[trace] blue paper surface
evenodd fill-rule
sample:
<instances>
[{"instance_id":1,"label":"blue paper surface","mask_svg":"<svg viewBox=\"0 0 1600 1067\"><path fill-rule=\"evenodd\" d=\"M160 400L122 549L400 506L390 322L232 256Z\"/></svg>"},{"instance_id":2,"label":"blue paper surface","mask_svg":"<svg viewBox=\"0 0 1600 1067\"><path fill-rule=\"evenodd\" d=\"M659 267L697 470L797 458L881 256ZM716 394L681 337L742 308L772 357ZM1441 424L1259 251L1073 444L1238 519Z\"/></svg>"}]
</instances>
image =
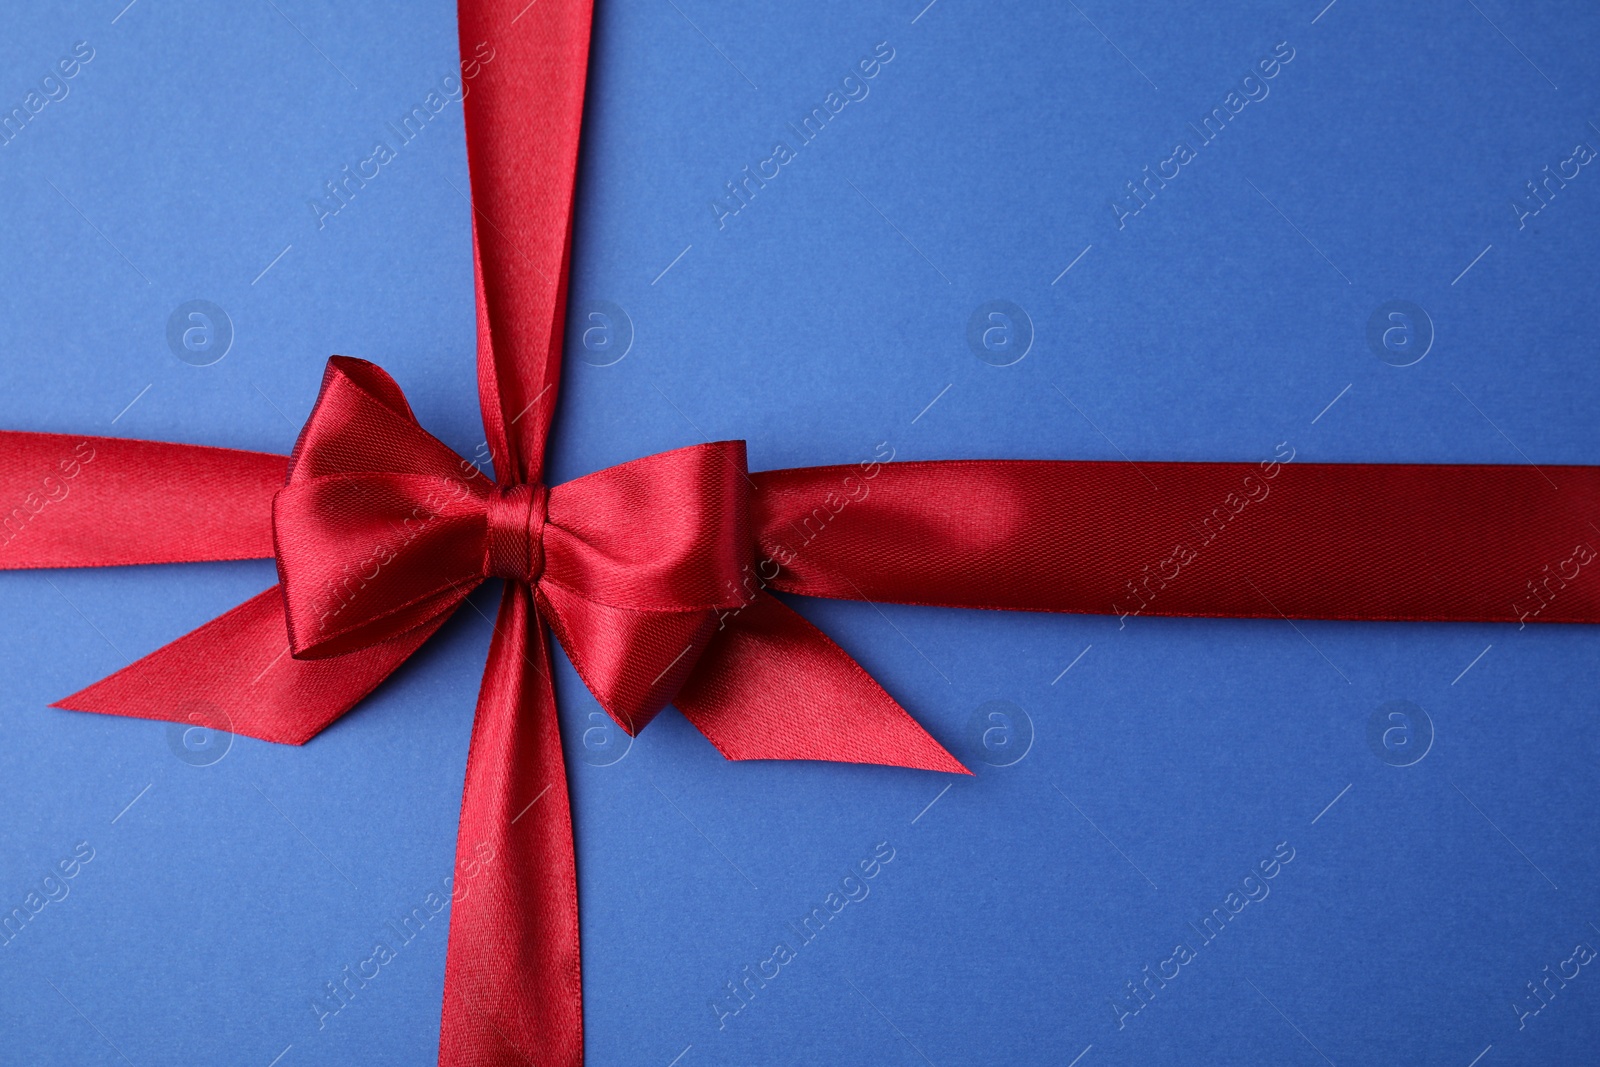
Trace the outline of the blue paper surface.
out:
<instances>
[{"instance_id":1,"label":"blue paper surface","mask_svg":"<svg viewBox=\"0 0 1600 1067\"><path fill-rule=\"evenodd\" d=\"M597 10L554 480L705 439L746 438L753 467L959 457L1257 460L1287 446L1300 461L1599 463L1595 356L1599 13L1579 2L979 5L965 0L749 6L689 0L617 0ZM807 1064L1576 1063L1592 1061L1600 1017L1595 698L1597 633L1589 628L1052 617L795 601L977 773L972 779L821 763L727 763L672 710L628 745L562 660L558 679L578 842L588 1062L597 1065ZM478 445L470 236L453 5L118 1L9 11L0 41L1 426L289 451L331 352L367 357L394 373L425 426L466 456ZM489 623L466 609L371 698L304 748L187 735L159 723L55 711L47 705L213 617L275 580L266 562L0 575L0 914L25 909L0 946L0 1063L433 1063L449 913L438 913L342 1006L324 995L451 875L464 757ZM325 186L372 159L381 140L392 156L342 204ZM471 58L490 67L519 59L491 38Z\"/></svg>"}]
</instances>

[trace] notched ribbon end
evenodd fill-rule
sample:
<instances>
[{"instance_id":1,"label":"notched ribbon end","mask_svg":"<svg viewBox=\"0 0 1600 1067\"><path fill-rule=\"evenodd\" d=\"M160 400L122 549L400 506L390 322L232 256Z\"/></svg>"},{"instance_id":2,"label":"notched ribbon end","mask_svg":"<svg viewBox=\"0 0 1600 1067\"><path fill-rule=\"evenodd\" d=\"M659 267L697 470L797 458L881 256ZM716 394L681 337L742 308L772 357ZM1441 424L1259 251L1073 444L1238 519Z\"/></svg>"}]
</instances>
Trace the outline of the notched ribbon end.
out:
<instances>
[{"instance_id":1,"label":"notched ribbon end","mask_svg":"<svg viewBox=\"0 0 1600 1067\"><path fill-rule=\"evenodd\" d=\"M249 724L241 726L219 706L206 701L189 701L184 704L152 707L129 701L117 692L98 691L100 682L46 705L50 709L175 723L185 727L173 740L186 751L199 751L198 745L212 743L209 736L202 742L191 741L191 731L198 731L201 736L220 734L245 736L272 743L303 746L319 733L322 728L296 724L278 725L268 730Z\"/></svg>"},{"instance_id":2,"label":"notched ribbon end","mask_svg":"<svg viewBox=\"0 0 1600 1067\"><path fill-rule=\"evenodd\" d=\"M445 616L436 617L394 638L344 655L314 660L296 659L287 647L284 597L275 585L228 612L87 687L51 704L53 708L173 722L192 728L237 734L275 743L303 745L365 697L439 628ZM187 746L193 739L185 734L180 740Z\"/></svg>"},{"instance_id":3,"label":"notched ribbon end","mask_svg":"<svg viewBox=\"0 0 1600 1067\"><path fill-rule=\"evenodd\" d=\"M871 764L963 774L972 773L920 726L847 652L772 595L762 591L735 615L707 650L695 672L673 702L727 759L817 760Z\"/></svg>"}]
</instances>

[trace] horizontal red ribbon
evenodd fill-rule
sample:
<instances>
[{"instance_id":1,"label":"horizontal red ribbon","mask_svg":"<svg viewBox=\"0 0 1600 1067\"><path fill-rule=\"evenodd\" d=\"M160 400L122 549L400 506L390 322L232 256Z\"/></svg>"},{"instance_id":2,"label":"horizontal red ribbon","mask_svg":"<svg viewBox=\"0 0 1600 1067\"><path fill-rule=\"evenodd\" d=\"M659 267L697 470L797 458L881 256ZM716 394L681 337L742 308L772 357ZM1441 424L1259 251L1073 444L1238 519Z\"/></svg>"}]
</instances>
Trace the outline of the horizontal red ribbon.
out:
<instances>
[{"instance_id":1,"label":"horizontal red ribbon","mask_svg":"<svg viewBox=\"0 0 1600 1067\"><path fill-rule=\"evenodd\" d=\"M961 607L1140 615L1374 620L1600 622L1600 582L1580 580L1600 545L1600 467L1303 463L1284 449L1260 463L966 461L887 464L868 479L869 466L824 467L756 473L756 534L764 558L791 559L772 585L781 591L817 596Z\"/></svg>"},{"instance_id":2,"label":"horizontal red ribbon","mask_svg":"<svg viewBox=\"0 0 1600 1067\"><path fill-rule=\"evenodd\" d=\"M572 196L588 50L589 0L461 0L462 44L493 38L515 61L489 67L465 104L477 271L480 401L496 478L491 481L419 427L397 384L371 363L335 357L292 458L200 446L36 433L0 434L0 569L277 558L280 584L57 705L90 711L194 722L278 742L303 743L359 701L423 643L484 579L505 579L466 766L457 860L484 888L455 904L447 961L439 1061L448 1065L582 1063L582 1018L575 873L565 775L542 622L549 623L594 696L631 733L671 701L730 759L830 759L961 772L965 770L844 652L770 593L1011 610L1168 615L1569 622L1600 622L1600 589L1585 578L1600 539L1600 468L1310 464L1282 451L1262 463L938 462L821 467L748 474L741 442L718 442L636 460L547 490L540 475L559 377Z\"/></svg>"},{"instance_id":3,"label":"horizontal red ribbon","mask_svg":"<svg viewBox=\"0 0 1600 1067\"><path fill-rule=\"evenodd\" d=\"M1600 466L1309 464L1288 456L1256 463L1205 463L975 460L823 466L750 473L750 526L739 562L720 561L721 596L701 595L705 605L731 611L760 587L809 596L957 607L1120 615L1439 621L1592 623L1600 620L1600 583L1581 581L1600 548ZM63 434L0 432L0 501L13 504L0 518L0 570L273 558L272 505L289 469L289 457L212 447ZM481 495L491 483L463 472L475 469L429 437L462 487L441 494ZM615 532L602 500L588 497L571 510L587 524L582 537ZM665 467L645 478L669 502L685 507L699 500L696 490L654 479ZM602 577L620 590L640 568L659 564L645 555ZM615 548L633 552L654 528L623 533ZM328 550L363 554L332 531Z\"/></svg>"}]
</instances>

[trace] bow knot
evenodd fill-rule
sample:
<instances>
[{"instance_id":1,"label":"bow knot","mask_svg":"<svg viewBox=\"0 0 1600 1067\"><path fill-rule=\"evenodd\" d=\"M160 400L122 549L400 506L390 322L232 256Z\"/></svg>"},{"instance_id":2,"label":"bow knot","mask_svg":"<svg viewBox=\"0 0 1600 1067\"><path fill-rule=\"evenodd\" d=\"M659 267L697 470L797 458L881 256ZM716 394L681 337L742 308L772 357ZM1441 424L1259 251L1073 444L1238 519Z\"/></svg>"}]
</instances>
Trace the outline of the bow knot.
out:
<instances>
[{"instance_id":1,"label":"bow knot","mask_svg":"<svg viewBox=\"0 0 1600 1067\"><path fill-rule=\"evenodd\" d=\"M548 492L542 484L519 484L508 486L496 486L486 500L487 529L484 574L534 586L544 570L543 532L545 527Z\"/></svg>"}]
</instances>

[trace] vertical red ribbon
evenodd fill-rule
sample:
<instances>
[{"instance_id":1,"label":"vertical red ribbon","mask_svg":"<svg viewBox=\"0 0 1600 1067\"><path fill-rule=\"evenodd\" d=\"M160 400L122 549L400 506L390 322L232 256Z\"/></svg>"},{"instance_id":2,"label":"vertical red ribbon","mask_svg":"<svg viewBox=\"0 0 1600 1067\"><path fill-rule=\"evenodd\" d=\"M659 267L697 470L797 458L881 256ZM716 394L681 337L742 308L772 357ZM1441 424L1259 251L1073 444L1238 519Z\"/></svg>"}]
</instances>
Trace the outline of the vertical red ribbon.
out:
<instances>
[{"instance_id":1,"label":"vertical red ribbon","mask_svg":"<svg viewBox=\"0 0 1600 1067\"><path fill-rule=\"evenodd\" d=\"M509 1064L572 1067L583 1062L582 1015L577 890L570 809L546 635L525 585L506 583L478 701L463 796L456 866L458 893L450 922L439 1062L454 1067ZM460 0L459 29L462 56L487 41L498 61L484 67L464 100L467 152L470 167L478 322L478 379L483 420L497 480L503 485L538 483L559 381L574 184L588 60L591 11L587 0Z\"/></svg>"}]
</instances>

